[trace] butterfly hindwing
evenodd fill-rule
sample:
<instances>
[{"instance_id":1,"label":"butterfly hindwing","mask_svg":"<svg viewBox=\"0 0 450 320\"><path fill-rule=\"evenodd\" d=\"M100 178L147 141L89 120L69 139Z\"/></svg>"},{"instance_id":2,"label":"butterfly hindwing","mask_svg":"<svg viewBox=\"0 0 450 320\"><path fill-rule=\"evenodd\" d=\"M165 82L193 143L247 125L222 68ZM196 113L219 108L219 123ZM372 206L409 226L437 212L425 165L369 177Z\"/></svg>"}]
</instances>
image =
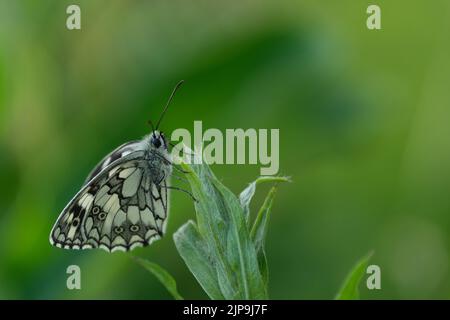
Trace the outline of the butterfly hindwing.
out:
<instances>
[{"instance_id":1,"label":"butterfly hindwing","mask_svg":"<svg viewBox=\"0 0 450 320\"><path fill-rule=\"evenodd\" d=\"M102 248L108 251L122 250L127 251L139 246L144 246L161 237L164 231L168 208L167 181L166 177L157 183L154 182L146 159L144 159L143 152L137 151L124 156L107 166L90 180L61 213L51 233L50 240L52 244L60 247L72 249Z\"/></svg>"}]
</instances>

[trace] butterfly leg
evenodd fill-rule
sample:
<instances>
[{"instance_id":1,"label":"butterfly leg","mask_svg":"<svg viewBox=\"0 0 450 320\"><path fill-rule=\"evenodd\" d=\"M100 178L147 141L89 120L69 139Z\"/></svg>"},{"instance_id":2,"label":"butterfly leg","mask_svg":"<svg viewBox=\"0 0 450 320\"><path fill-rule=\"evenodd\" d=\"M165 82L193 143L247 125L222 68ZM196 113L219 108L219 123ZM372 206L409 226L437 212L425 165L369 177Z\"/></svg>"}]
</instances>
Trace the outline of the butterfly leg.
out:
<instances>
[{"instance_id":1,"label":"butterfly leg","mask_svg":"<svg viewBox=\"0 0 450 320\"><path fill-rule=\"evenodd\" d=\"M164 161L165 163L170 165L178 171L184 174L188 174L192 172L188 171L187 171L180 169L173 164L170 160L156 153L154 153L154 155Z\"/></svg>"},{"instance_id":2,"label":"butterfly leg","mask_svg":"<svg viewBox=\"0 0 450 320\"><path fill-rule=\"evenodd\" d=\"M177 176L173 175L171 177L177 180L185 183L189 183L188 180L182 177Z\"/></svg>"},{"instance_id":3,"label":"butterfly leg","mask_svg":"<svg viewBox=\"0 0 450 320\"><path fill-rule=\"evenodd\" d=\"M193 156L196 154L188 152L184 151L183 152L183 153L189 156ZM171 147L174 148L176 147L176 145L169 141L170 142L168 142Z\"/></svg>"},{"instance_id":4,"label":"butterfly leg","mask_svg":"<svg viewBox=\"0 0 450 320\"><path fill-rule=\"evenodd\" d=\"M186 171L176 167L176 166L173 165L172 167L179 172L183 173L184 174L188 174L192 173L190 171Z\"/></svg>"},{"instance_id":5,"label":"butterfly leg","mask_svg":"<svg viewBox=\"0 0 450 320\"><path fill-rule=\"evenodd\" d=\"M175 190L183 192L189 195L194 201L194 202L198 202L198 201L192 194L192 193L187 190L180 188L172 186L161 186L163 185L159 186L162 188Z\"/></svg>"}]
</instances>

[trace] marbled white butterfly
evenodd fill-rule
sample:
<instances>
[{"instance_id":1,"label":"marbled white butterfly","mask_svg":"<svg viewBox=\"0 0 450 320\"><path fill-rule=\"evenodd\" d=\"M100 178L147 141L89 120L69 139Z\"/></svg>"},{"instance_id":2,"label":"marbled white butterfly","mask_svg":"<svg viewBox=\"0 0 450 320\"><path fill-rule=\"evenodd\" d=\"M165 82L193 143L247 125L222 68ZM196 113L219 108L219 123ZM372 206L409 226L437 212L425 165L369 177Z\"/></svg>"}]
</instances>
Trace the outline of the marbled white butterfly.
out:
<instances>
[{"instance_id":1,"label":"marbled white butterfly","mask_svg":"<svg viewBox=\"0 0 450 320\"><path fill-rule=\"evenodd\" d=\"M92 170L81 189L62 211L50 233L50 243L58 247L68 249L81 249L102 248L109 252L131 250L139 246L145 246L162 237L165 231L169 209L168 189L180 189L168 185L172 170L171 158L168 149L167 141L163 133L157 130L174 94L183 81L175 87L157 124L156 128L152 128L152 133L146 136L141 141L131 141L120 146L109 154Z\"/></svg>"}]
</instances>

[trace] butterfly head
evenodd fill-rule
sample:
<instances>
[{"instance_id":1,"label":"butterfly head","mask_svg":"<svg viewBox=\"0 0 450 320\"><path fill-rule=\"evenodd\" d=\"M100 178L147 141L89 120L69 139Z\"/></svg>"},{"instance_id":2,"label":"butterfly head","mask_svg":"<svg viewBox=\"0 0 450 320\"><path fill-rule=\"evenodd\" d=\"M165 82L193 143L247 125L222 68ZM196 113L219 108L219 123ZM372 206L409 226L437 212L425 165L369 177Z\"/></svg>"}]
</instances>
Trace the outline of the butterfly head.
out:
<instances>
[{"instance_id":1,"label":"butterfly head","mask_svg":"<svg viewBox=\"0 0 450 320\"><path fill-rule=\"evenodd\" d=\"M166 137L165 139L164 133L156 131L153 131L151 135L150 136L150 143L152 148L157 149L157 150L162 149L166 150L167 148Z\"/></svg>"}]
</instances>

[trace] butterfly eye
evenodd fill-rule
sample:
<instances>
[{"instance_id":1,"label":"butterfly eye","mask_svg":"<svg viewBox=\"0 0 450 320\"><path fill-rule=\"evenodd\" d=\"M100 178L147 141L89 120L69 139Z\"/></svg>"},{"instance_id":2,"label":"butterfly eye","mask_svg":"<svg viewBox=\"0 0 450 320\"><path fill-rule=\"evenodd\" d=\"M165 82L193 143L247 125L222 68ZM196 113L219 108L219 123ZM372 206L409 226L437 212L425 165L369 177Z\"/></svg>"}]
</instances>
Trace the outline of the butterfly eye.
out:
<instances>
[{"instance_id":1,"label":"butterfly eye","mask_svg":"<svg viewBox=\"0 0 450 320\"><path fill-rule=\"evenodd\" d=\"M159 148L161 146L161 142L160 139L159 139L154 136L152 136L151 142L154 147Z\"/></svg>"}]
</instances>

